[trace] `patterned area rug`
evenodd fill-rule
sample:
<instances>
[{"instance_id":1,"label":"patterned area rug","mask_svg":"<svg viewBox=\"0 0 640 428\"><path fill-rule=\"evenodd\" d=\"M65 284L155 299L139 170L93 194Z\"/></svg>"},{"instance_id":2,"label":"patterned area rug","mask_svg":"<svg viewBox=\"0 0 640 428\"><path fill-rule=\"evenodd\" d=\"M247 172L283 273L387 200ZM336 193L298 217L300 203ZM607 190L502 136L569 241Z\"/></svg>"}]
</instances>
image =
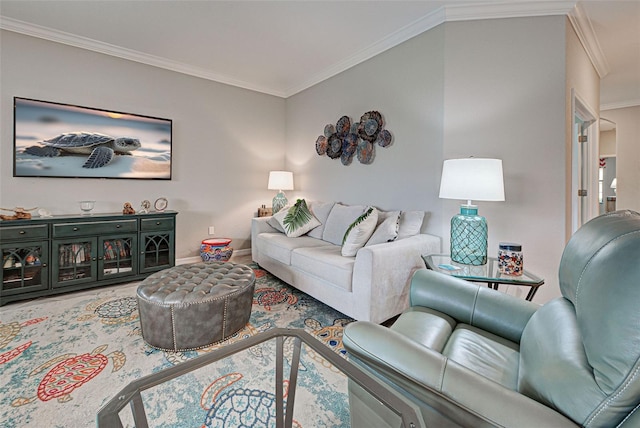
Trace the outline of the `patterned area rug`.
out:
<instances>
[{"instance_id":1,"label":"patterned area rug","mask_svg":"<svg viewBox=\"0 0 640 428\"><path fill-rule=\"evenodd\" d=\"M137 283L48 298L0 308L0 427L96 427L96 412L131 381L274 327L298 328L306 330L337 352L344 355L341 338L343 328L351 319L291 287L253 265L257 277L251 318L247 326L225 342L197 351L171 353L154 349L144 342L140 332L135 294ZM150 426L177 427L251 427L274 426L274 383L275 351L273 343L265 343L210 367L193 372L148 391L143 397ZM349 426L345 377L308 348L304 348L295 401L294 426L303 428ZM133 427L128 406L121 414L126 426Z\"/></svg>"}]
</instances>

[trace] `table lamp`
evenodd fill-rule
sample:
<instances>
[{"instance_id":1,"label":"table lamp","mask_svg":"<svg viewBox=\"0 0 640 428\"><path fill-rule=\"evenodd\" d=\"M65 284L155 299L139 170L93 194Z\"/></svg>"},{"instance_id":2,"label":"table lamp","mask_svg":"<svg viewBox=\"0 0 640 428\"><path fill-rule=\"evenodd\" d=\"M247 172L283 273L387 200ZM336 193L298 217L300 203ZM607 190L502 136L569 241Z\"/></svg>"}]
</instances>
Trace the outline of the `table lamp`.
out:
<instances>
[{"instance_id":1,"label":"table lamp","mask_svg":"<svg viewBox=\"0 0 640 428\"><path fill-rule=\"evenodd\" d=\"M450 246L451 260L462 264L473 265L482 265L487 263L487 256L488 229L486 219L478 214L477 206L472 204L472 200L481 201L505 201L502 163L501 159L469 158L463 159L444 160L439 198L467 200L466 204L461 205L460 213L451 218L451 233Z\"/></svg>"},{"instance_id":2,"label":"table lamp","mask_svg":"<svg viewBox=\"0 0 640 428\"><path fill-rule=\"evenodd\" d=\"M293 190L293 176L292 172L286 171L270 171L269 175L268 186L268 190L278 190L278 192L272 201L272 214L275 214L287 205L288 201L283 190Z\"/></svg>"}]
</instances>

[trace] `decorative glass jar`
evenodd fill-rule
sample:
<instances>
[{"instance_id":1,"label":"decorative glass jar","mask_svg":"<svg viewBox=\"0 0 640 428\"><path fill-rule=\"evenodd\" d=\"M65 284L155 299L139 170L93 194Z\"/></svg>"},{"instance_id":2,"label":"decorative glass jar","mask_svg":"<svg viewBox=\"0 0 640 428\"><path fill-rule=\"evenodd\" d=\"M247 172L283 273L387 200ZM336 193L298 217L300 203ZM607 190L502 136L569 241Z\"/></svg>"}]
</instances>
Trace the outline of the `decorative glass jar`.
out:
<instances>
[{"instance_id":1,"label":"decorative glass jar","mask_svg":"<svg viewBox=\"0 0 640 428\"><path fill-rule=\"evenodd\" d=\"M500 242L499 244L498 257L498 268L500 273L510 275L519 276L523 274L523 259L522 246L517 243Z\"/></svg>"}]
</instances>

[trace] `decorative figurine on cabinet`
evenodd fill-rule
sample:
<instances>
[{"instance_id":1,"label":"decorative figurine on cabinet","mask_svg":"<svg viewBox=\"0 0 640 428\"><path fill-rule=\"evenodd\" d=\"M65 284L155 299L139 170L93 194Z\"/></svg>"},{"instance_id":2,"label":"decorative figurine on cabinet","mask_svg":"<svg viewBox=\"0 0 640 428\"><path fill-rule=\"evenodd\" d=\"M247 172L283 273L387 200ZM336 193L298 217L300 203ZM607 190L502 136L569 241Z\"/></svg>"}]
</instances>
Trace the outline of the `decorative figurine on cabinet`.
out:
<instances>
[{"instance_id":1,"label":"decorative figurine on cabinet","mask_svg":"<svg viewBox=\"0 0 640 428\"><path fill-rule=\"evenodd\" d=\"M149 210L151 206L151 204L149 200L144 200L141 202L141 206L139 212L145 214L149 213Z\"/></svg>"},{"instance_id":2,"label":"decorative figurine on cabinet","mask_svg":"<svg viewBox=\"0 0 640 428\"><path fill-rule=\"evenodd\" d=\"M124 205L123 210L123 214L135 214L135 211L132 206L130 202L125 202Z\"/></svg>"},{"instance_id":3,"label":"decorative figurine on cabinet","mask_svg":"<svg viewBox=\"0 0 640 428\"><path fill-rule=\"evenodd\" d=\"M11 209L0 208L0 210L9 211L13 211L15 214L10 216L6 215L0 215L0 219L5 220L29 219L33 218L32 217L31 213L28 212L37 209L37 207L29 209L25 209L22 207L16 207Z\"/></svg>"}]
</instances>

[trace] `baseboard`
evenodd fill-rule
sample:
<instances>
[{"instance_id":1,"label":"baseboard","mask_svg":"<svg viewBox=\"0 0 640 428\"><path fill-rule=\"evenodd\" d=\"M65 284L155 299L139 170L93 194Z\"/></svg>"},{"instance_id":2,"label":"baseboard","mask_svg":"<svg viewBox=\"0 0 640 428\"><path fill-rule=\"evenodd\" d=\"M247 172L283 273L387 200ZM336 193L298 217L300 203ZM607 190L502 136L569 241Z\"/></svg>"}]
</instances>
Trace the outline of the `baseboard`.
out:
<instances>
[{"instance_id":1,"label":"baseboard","mask_svg":"<svg viewBox=\"0 0 640 428\"><path fill-rule=\"evenodd\" d=\"M190 264L198 262L203 260L199 257L201 256L193 256L195 257L190 257L178 259L176 259L175 264L178 265Z\"/></svg>"},{"instance_id":2,"label":"baseboard","mask_svg":"<svg viewBox=\"0 0 640 428\"><path fill-rule=\"evenodd\" d=\"M194 256L192 257L188 257L184 258L176 259L176 265L190 264L195 263L202 261L202 259L198 256ZM250 249L242 249L240 250L234 250L233 254L231 258L231 261L233 261L234 256L244 256L252 254Z\"/></svg>"}]
</instances>

